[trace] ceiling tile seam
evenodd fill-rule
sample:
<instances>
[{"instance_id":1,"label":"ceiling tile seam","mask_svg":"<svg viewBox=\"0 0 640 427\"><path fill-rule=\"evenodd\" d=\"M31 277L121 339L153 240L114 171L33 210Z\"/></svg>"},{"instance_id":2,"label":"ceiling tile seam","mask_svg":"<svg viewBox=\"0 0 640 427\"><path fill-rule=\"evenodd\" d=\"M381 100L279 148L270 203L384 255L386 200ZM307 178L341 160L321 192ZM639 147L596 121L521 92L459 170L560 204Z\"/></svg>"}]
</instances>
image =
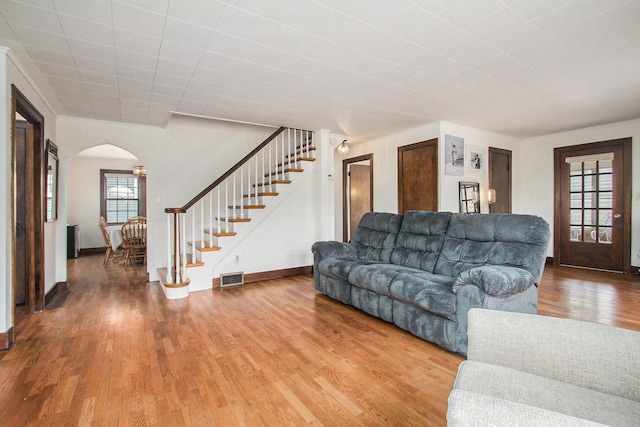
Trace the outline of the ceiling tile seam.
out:
<instances>
[{"instance_id":1,"label":"ceiling tile seam","mask_svg":"<svg viewBox=\"0 0 640 427\"><path fill-rule=\"evenodd\" d=\"M604 17L611 25L626 41L631 47L639 53L640 53L640 46L636 46L620 29L602 9L592 0L591 0L592 4L594 4L595 7L599 9ZM617 8L612 8L614 9L610 9L608 10L613 10ZM619 7L623 5L618 6Z\"/></svg>"},{"instance_id":2,"label":"ceiling tile seam","mask_svg":"<svg viewBox=\"0 0 640 427\"><path fill-rule=\"evenodd\" d=\"M164 15L164 20L163 25L162 36L160 40L160 45L157 56L156 64L155 68L154 73L153 83L155 83L158 72L158 68L160 61L160 53L162 52L162 48L165 41L164 34L166 30L166 26L168 17L168 11L170 0L167 4L167 8ZM149 119L149 108L147 108L145 119ZM123 89L119 86L120 92ZM115 24L114 27L115 30Z\"/></svg>"}]
</instances>

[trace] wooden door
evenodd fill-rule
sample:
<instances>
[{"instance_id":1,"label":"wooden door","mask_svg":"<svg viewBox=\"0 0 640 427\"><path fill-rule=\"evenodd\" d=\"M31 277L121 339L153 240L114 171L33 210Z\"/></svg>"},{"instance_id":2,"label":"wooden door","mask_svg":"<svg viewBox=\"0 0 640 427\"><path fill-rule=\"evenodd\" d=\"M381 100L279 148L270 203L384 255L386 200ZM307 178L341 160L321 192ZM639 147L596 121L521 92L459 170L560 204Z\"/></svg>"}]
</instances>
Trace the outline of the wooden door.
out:
<instances>
[{"instance_id":1,"label":"wooden door","mask_svg":"<svg viewBox=\"0 0 640 427\"><path fill-rule=\"evenodd\" d=\"M511 170L512 152L508 150L491 147L489 147L488 171L489 183L489 188L494 189L496 196L495 202L489 205L489 213L512 213L512 175Z\"/></svg>"},{"instance_id":2,"label":"wooden door","mask_svg":"<svg viewBox=\"0 0 640 427\"><path fill-rule=\"evenodd\" d=\"M343 241L349 241L363 214L373 210L373 154L367 154L365 155L343 160Z\"/></svg>"},{"instance_id":3,"label":"wooden door","mask_svg":"<svg viewBox=\"0 0 640 427\"><path fill-rule=\"evenodd\" d=\"M29 265L29 244L27 236L27 224L29 224L28 211L27 191L29 176L28 172L29 146L28 141L32 141L33 137L32 126L28 122L22 121L16 121L15 128L15 151L16 185L15 236L14 269L14 304L17 306L23 306L28 303Z\"/></svg>"},{"instance_id":4,"label":"wooden door","mask_svg":"<svg viewBox=\"0 0 640 427\"><path fill-rule=\"evenodd\" d=\"M417 210L438 211L438 138L405 146L398 147L398 213L403 213L409 210Z\"/></svg>"},{"instance_id":5,"label":"wooden door","mask_svg":"<svg viewBox=\"0 0 640 427\"><path fill-rule=\"evenodd\" d=\"M631 150L631 138L555 149L556 189L555 251L557 264L618 271L630 271L630 232L631 172L630 164Z\"/></svg>"}]
</instances>

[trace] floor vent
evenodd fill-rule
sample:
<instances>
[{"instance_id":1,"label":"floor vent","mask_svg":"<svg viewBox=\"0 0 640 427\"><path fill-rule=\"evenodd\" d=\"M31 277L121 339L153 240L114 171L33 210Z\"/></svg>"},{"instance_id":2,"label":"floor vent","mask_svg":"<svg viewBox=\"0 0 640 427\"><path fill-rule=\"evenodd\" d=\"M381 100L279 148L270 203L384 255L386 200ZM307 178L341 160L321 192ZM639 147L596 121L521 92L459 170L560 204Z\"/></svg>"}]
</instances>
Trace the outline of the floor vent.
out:
<instances>
[{"instance_id":1,"label":"floor vent","mask_svg":"<svg viewBox=\"0 0 640 427\"><path fill-rule=\"evenodd\" d=\"M234 273L220 274L220 288L235 286L242 285L244 284L244 272L238 272Z\"/></svg>"}]
</instances>

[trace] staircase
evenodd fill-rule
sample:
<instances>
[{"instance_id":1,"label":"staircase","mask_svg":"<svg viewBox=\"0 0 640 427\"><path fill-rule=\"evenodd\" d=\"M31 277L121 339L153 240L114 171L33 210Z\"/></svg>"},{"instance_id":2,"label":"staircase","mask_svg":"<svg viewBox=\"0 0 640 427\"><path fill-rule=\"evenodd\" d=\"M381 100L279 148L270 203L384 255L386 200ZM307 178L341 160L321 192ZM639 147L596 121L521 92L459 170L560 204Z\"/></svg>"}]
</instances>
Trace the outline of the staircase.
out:
<instances>
[{"instance_id":1,"label":"staircase","mask_svg":"<svg viewBox=\"0 0 640 427\"><path fill-rule=\"evenodd\" d=\"M286 199L309 172L315 160L314 134L310 131L281 127L224 174L182 207L164 209L167 216L167 266L157 270L167 299L185 298L192 291L210 289L213 285L213 279L218 276L215 267L235 247L262 223L276 207Z\"/></svg>"}]
</instances>

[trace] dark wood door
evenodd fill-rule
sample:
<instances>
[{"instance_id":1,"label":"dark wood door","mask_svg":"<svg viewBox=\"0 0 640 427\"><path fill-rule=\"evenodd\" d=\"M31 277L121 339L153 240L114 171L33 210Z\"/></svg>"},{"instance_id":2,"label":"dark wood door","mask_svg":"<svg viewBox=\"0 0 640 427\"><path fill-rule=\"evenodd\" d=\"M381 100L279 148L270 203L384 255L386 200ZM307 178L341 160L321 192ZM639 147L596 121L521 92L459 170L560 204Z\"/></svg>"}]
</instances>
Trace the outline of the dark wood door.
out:
<instances>
[{"instance_id":1,"label":"dark wood door","mask_svg":"<svg viewBox=\"0 0 640 427\"><path fill-rule=\"evenodd\" d=\"M365 154L365 155L343 160L343 241L350 241L352 233L356 228L363 214L373 210L373 154Z\"/></svg>"},{"instance_id":2,"label":"dark wood door","mask_svg":"<svg viewBox=\"0 0 640 427\"><path fill-rule=\"evenodd\" d=\"M489 179L489 188L494 189L496 196L495 202L489 205L489 213L512 213L512 174L511 170L512 152L508 150L491 147L489 147L488 173Z\"/></svg>"},{"instance_id":3,"label":"dark wood door","mask_svg":"<svg viewBox=\"0 0 640 427\"><path fill-rule=\"evenodd\" d=\"M557 149L555 154L556 170L556 250L559 264L617 271L627 271L629 266L625 265L625 259L630 260L630 189L630 173L629 161L631 144L630 139L618 140Z\"/></svg>"},{"instance_id":4,"label":"dark wood door","mask_svg":"<svg viewBox=\"0 0 640 427\"><path fill-rule=\"evenodd\" d=\"M33 136L32 127L28 122L22 121L16 121L15 128L16 195L15 242L14 267L14 302L16 306L22 306L28 303L29 289L29 248L27 230L27 224L29 224L27 194L28 184L29 145L28 141L32 141Z\"/></svg>"},{"instance_id":5,"label":"dark wood door","mask_svg":"<svg viewBox=\"0 0 640 427\"><path fill-rule=\"evenodd\" d=\"M349 241L363 214L372 210L371 203L371 174L370 172L371 168L369 164L353 164L349 166L349 221L350 225L349 232Z\"/></svg>"},{"instance_id":6,"label":"dark wood door","mask_svg":"<svg viewBox=\"0 0 640 427\"><path fill-rule=\"evenodd\" d=\"M398 213L403 213L409 210L417 210L438 211L438 139L433 139L398 148Z\"/></svg>"}]
</instances>

